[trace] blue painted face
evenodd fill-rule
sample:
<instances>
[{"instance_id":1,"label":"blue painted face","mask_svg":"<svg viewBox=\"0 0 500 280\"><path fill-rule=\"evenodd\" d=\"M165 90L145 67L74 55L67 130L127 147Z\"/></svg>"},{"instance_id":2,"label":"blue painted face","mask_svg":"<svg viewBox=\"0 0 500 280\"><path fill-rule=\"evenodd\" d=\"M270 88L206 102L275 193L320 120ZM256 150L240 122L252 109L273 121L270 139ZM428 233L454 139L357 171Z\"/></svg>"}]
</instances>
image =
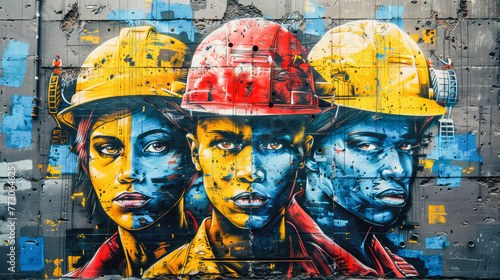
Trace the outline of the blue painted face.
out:
<instances>
[{"instance_id":1,"label":"blue painted face","mask_svg":"<svg viewBox=\"0 0 500 280\"><path fill-rule=\"evenodd\" d=\"M315 157L321 174L319 182L321 188L341 206L348 211L362 219L374 225L390 225L396 221L402 208L407 202L409 195L409 184L413 169L413 161L412 154L417 143L415 124L412 118L407 117L384 115L384 117L376 120L368 118L352 126L347 125L330 134L321 144L321 152L316 151Z\"/></svg>"},{"instance_id":2,"label":"blue painted face","mask_svg":"<svg viewBox=\"0 0 500 280\"><path fill-rule=\"evenodd\" d=\"M140 229L153 223L172 209L178 202L184 193L186 173L186 150L182 145L177 144L182 136L170 122L154 109L146 107L145 111L136 113L124 112L101 117L94 126L90 137L89 162L89 171L92 183L101 204L108 216L125 229Z\"/></svg>"},{"instance_id":3,"label":"blue painted face","mask_svg":"<svg viewBox=\"0 0 500 280\"><path fill-rule=\"evenodd\" d=\"M197 144L196 155L193 159L198 169L203 171L204 184L207 195L216 209L234 225L240 228L261 228L272 218L279 214L289 200L297 174L299 163L303 156L304 130L303 125L296 128L287 126L281 121L268 119L248 122L241 118L213 117L199 122L196 137L190 136L191 142Z\"/></svg>"}]
</instances>

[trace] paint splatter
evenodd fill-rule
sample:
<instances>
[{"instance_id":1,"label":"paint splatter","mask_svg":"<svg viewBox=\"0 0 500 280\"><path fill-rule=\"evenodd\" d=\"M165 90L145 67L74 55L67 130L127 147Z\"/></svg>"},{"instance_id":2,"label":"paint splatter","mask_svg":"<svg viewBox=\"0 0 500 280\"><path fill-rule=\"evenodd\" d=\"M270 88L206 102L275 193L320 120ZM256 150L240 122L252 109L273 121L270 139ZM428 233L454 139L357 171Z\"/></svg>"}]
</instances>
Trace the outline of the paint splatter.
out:
<instances>
[{"instance_id":1,"label":"paint splatter","mask_svg":"<svg viewBox=\"0 0 500 280\"><path fill-rule=\"evenodd\" d=\"M308 0L306 3L306 7L305 11L306 15L306 26L305 33L310 34L321 36L325 35L325 24L322 18L325 14L326 10L326 7L322 7L319 5L317 0Z\"/></svg>"},{"instance_id":2,"label":"paint splatter","mask_svg":"<svg viewBox=\"0 0 500 280\"><path fill-rule=\"evenodd\" d=\"M465 135L459 135L455 136L455 141L443 141L436 135L434 139L435 144L435 148L427 158L428 161L430 159L435 160L432 169L432 171L436 172L437 178L437 185L446 185L450 187L460 187L461 177L464 172L460 166L451 164L451 161L482 162L482 156L477 155L476 142L476 135L472 134Z\"/></svg>"},{"instance_id":3,"label":"paint splatter","mask_svg":"<svg viewBox=\"0 0 500 280\"><path fill-rule=\"evenodd\" d=\"M32 120L31 116L32 104L32 97L16 95L12 96L12 112L11 116L3 115L1 127L1 133L6 133L6 146L13 148L26 148L31 146L32 134Z\"/></svg>"},{"instance_id":4,"label":"paint splatter","mask_svg":"<svg viewBox=\"0 0 500 280\"><path fill-rule=\"evenodd\" d=\"M400 28L404 30L403 19L403 13L405 12L405 8L402 6L380 6L375 12L374 18L378 20L384 21L391 22L395 24Z\"/></svg>"},{"instance_id":5,"label":"paint splatter","mask_svg":"<svg viewBox=\"0 0 500 280\"><path fill-rule=\"evenodd\" d=\"M426 245L426 249L442 249L447 247L451 244L450 243L446 241L446 236L438 236L436 237L431 237L425 238Z\"/></svg>"},{"instance_id":6,"label":"paint splatter","mask_svg":"<svg viewBox=\"0 0 500 280\"><path fill-rule=\"evenodd\" d=\"M442 254L429 256L424 255L423 251L404 249L399 249L398 251L398 255L404 258L404 257L409 258L419 258L419 259L424 261L424 265L428 270L428 275L426 276L442 276Z\"/></svg>"},{"instance_id":7,"label":"paint splatter","mask_svg":"<svg viewBox=\"0 0 500 280\"><path fill-rule=\"evenodd\" d=\"M192 22L193 16L193 11L190 5L190 0L176 0L166 1L154 0L151 5L152 7L152 11L146 15L146 23L156 28L161 33L185 34L189 40L194 41L195 28Z\"/></svg>"},{"instance_id":8,"label":"paint splatter","mask_svg":"<svg viewBox=\"0 0 500 280\"><path fill-rule=\"evenodd\" d=\"M26 73L26 69L27 59L29 52L29 44L15 41L11 40L4 51L2 58L2 62L1 67L3 70L3 76L0 80L0 84L7 86L15 87L19 87L23 85L23 81Z\"/></svg>"},{"instance_id":9,"label":"paint splatter","mask_svg":"<svg viewBox=\"0 0 500 280\"><path fill-rule=\"evenodd\" d=\"M42 237L35 238L25 237L19 237L20 255L19 259L20 271L39 271L43 269L44 265L44 238Z\"/></svg>"}]
</instances>

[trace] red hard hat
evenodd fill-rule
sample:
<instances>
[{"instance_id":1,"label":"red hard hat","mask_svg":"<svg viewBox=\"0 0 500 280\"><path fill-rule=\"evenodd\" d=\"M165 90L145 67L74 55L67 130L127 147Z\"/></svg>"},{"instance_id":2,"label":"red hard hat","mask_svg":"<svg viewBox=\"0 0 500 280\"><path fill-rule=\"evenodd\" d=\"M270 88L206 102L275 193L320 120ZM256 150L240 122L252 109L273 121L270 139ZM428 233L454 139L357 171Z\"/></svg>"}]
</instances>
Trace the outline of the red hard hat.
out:
<instances>
[{"instance_id":1,"label":"red hard hat","mask_svg":"<svg viewBox=\"0 0 500 280\"><path fill-rule=\"evenodd\" d=\"M281 26L265 19L242 19L229 22L206 37L196 50L188 76L186 92L183 97L182 108L194 111L214 113L222 115L271 115L294 114L311 114L319 112L318 99L314 92L312 71L307 59L306 51L293 34Z\"/></svg>"}]
</instances>

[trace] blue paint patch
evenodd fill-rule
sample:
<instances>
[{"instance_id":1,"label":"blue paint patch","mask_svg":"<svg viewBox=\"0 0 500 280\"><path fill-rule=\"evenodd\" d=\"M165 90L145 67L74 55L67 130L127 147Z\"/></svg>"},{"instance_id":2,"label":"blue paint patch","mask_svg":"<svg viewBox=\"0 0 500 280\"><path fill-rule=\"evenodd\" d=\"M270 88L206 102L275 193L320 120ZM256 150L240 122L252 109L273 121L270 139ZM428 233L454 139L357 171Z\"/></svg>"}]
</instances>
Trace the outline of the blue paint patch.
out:
<instances>
[{"instance_id":1,"label":"blue paint patch","mask_svg":"<svg viewBox=\"0 0 500 280\"><path fill-rule=\"evenodd\" d=\"M12 100L12 114L9 116L4 114L2 120L0 133L6 133L6 146L13 148L26 148L31 146L32 134L32 117L31 119L32 102L33 98L28 96L13 95Z\"/></svg>"},{"instance_id":2,"label":"blue paint patch","mask_svg":"<svg viewBox=\"0 0 500 280\"><path fill-rule=\"evenodd\" d=\"M454 141L449 141L443 142L438 135L434 137L435 144L435 148L427 158L435 160L432 171L436 172L437 178L437 185L443 185L451 187L460 187L461 178L463 173L462 167L451 164L451 161L482 162L482 156L477 155L476 142L476 135L471 134L457 135Z\"/></svg>"},{"instance_id":3,"label":"blue paint patch","mask_svg":"<svg viewBox=\"0 0 500 280\"><path fill-rule=\"evenodd\" d=\"M399 249L398 251L398 255L404 258L418 258L423 261L424 261L424 265L428 270L428 275L425 276L442 276L442 256L441 254L437 255L427 256L423 254L423 251L404 249Z\"/></svg>"},{"instance_id":4,"label":"blue paint patch","mask_svg":"<svg viewBox=\"0 0 500 280\"><path fill-rule=\"evenodd\" d=\"M20 254L19 261L21 271L41 271L44 266L44 238L42 237L35 238L25 237L19 237Z\"/></svg>"},{"instance_id":5,"label":"blue paint patch","mask_svg":"<svg viewBox=\"0 0 500 280\"><path fill-rule=\"evenodd\" d=\"M26 69L27 59L29 52L29 44L27 43L19 42L11 40L4 51L2 58L1 66L3 70L3 76L0 80L0 84L7 86L16 87L20 87L23 83L24 78L26 73Z\"/></svg>"},{"instance_id":6,"label":"blue paint patch","mask_svg":"<svg viewBox=\"0 0 500 280\"><path fill-rule=\"evenodd\" d=\"M401 243L404 243L404 236L401 234L392 234L388 233L387 235L386 233L386 238L390 241L396 246L400 246Z\"/></svg>"},{"instance_id":7,"label":"blue paint patch","mask_svg":"<svg viewBox=\"0 0 500 280\"><path fill-rule=\"evenodd\" d=\"M141 22L144 16L144 11L142 10L114 10L106 17L110 20L122 21L127 22L129 26L134 26L143 25L139 22Z\"/></svg>"},{"instance_id":8,"label":"blue paint patch","mask_svg":"<svg viewBox=\"0 0 500 280\"><path fill-rule=\"evenodd\" d=\"M439 236L437 237L433 237L425 238L426 244L426 249L442 249L447 247L451 244L450 243L446 241L446 236Z\"/></svg>"},{"instance_id":9,"label":"blue paint patch","mask_svg":"<svg viewBox=\"0 0 500 280\"><path fill-rule=\"evenodd\" d=\"M375 12L374 18L377 20L385 21L387 22L391 22L395 24L404 31L403 16L403 12L404 14L405 10L403 6L380 6Z\"/></svg>"},{"instance_id":10,"label":"blue paint patch","mask_svg":"<svg viewBox=\"0 0 500 280\"><path fill-rule=\"evenodd\" d=\"M462 172L462 167L454 165L452 165L448 162L443 163L439 162L441 163L434 164L432 169L435 173L436 171L437 179L436 185L443 186L456 187L460 187Z\"/></svg>"},{"instance_id":11,"label":"blue paint patch","mask_svg":"<svg viewBox=\"0 0 500 280\"><path fill-rule=\"evenodd\" d=\"M188 1L186 5L186 1L172 0L167 2L158 0L154 0L151 4L153 10L145 16L146 23L156 28L161 33L167 33L180 34L185 33L189 40L194 41L195 30L194 25L192 22L193 16L193 11ZM180 2L182 3L175 3Z\"/></svg>"},{"instance_id":12,"label":"blue paint patch","mask_svg":"<svg viewBox=\"0 0 500 280\"><path fill-rule=\"evenodd\" d=\"M434 137L435 144L435 148L427 158L428 159L442 160L459 161L467 161L482 162L482 156L476 155L477 151L476 146L476 135L470 134L464 135L455 135L455 141L442 142L438 135Z\"/></svg>"},{"instance_id":13,"label":"blue paint patch","mask_svg":"<svg viewBox=\"0 0 500 280\"><path fill-rule=\"evenodd\" d=\"M325 35L325 24L322 18L326 11L326 7L321 7L317 2L317 0L308 0L306 6L306 11L305 15L306 19L306 28L304 33L309 34L321 36Z\"/></svg>"},{"instance_id":14,"label":"blue paint patch","mask_svg":"<svg viewBox=\"0 0 500 280\"><path fill-rule=\"evenodd\" d=\"M52 145L49 152L49 164L53 167L60 167L56 169L61 170L61 174L75 174L76 172L77 160L77 156L71 152L70 145Z\"/></svg>"}]
</instances>

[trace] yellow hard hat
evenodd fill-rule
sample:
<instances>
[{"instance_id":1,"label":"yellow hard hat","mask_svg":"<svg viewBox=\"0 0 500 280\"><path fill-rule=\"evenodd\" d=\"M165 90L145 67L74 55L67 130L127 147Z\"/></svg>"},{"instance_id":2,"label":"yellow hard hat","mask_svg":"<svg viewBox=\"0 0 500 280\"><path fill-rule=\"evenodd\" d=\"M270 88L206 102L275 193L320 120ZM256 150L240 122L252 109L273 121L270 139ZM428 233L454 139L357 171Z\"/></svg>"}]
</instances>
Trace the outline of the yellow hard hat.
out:
<instances>
[{"instance_id":1,"label":"yellow hard hat","mask_svg":"<svg viewBox=\"0 0 500 280\"><path fill-rule=\"evenodd\" d=\"M155 28L148 26L121 29L119 36L107 41L94 50L87 58L83 64L77 80L76 92L71 99L71 106L65 109L57 115L60 120L71 127L75 127L75 115L88 109L92 109L98 104L113 98L138 96L143 97L149 96L172 97L178 99L179 104L182 99L182 94L185 90L185 81L187 77L187 69L183 66L190 49L183 42L163 34L159 34ZM133 103L134 101L121 99L123 103ZM116 108L104 108L109 111Z\"/></svg>"},{"instance_id":2,"label":"yellow hard hat","mask_svg":"<svg viewBox=\"0 0 500 280\"><path fill-rule=\"evenodd\" d=\"M310 52L309 57L311 65L327 82L317 83L318 95L321 99L342 106L368 111L389 114L416 116L429 116L445 114L446 109L431 99L433 91L429 92L429 73L427 63L420 49L413 39L394 24L371 20L351 22L334 28L325 34Z\"/></svg>"}]
</instances>

